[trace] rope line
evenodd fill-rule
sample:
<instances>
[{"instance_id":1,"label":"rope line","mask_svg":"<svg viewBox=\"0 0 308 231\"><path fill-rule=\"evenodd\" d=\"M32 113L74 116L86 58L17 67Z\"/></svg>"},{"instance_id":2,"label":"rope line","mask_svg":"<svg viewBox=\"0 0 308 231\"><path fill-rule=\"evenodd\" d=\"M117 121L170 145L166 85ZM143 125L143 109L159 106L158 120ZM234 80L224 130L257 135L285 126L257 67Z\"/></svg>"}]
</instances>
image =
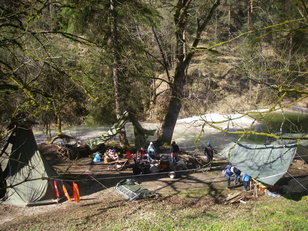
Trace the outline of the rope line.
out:
<instances>
[{"instance_id":1,"label":"rope line","mask_svg":"<svg viewBox=\"0 0 308 231\"><path fill-rule=\"evenodd\" d=\"M308 155L299 155L298 152L295 156L300 158L302 161L307 162L301 157L304 156L308 156Z\"/></svg>"},{"instance_id":2,"label":"rope line","mask_svg":"<svg viewBox=\"0 0 308 231\"><path fill-rule=\"evenodd\" d=\"M286 173L293 178L300 186L308 192L308 189L296 179L293 175L288 172Z\"/></svg>"},{"instance_id":3,"label":"rope line","mask_svg":"<svg viewBox=\"0 0 308 231\"><path fill-rule=\"evenodd\" d=\"M140 177L146 177L150 176L165 175L171 173L169 172L179 173L190 172L195 173L202 172L205 170L210 169L208 168L204 168L202 169L191 169L174 171L166 172L153 173L136 175L117 176L112 177L108 177L89 179L79 179L73 180L67 179L53 178L51 177L50 179L66 181L66 182L70 182L74 181L79 182L84 181L101 180L118 179L123 179L127 178L127 179L131 178ZM90 174L87 176L93 177L91 173L91 176Z\"/></svg>"},{"instance_id":4,"label":"rope line","mask_svg":"<svg viewBox=\"0 0 308 231\"><path fill-rule=\"evenodd\" d=\"M105 185L98 181L95 177L91 175L90 177L103 187L106 189L108 189Z\"/></svg>"}]
</instances>

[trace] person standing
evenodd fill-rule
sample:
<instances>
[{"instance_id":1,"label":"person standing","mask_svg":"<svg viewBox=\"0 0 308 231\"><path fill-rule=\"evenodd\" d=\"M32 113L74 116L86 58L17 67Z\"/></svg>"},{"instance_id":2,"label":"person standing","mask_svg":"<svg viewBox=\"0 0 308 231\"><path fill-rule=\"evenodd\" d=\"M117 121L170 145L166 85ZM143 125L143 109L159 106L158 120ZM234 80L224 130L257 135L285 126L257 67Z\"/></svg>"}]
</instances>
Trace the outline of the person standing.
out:
<instances>
[{"instance_id":1,"label":"person standing","mask_svg":"<svg viewBox=\"0 0 308 231\"><path fill-rule=\"evenodd\" d=\"M238 168L234 167L232 167L231 170L234 174L234 183L235 185L240 183L241 179L240 178L241 172Z\"/></svg>"},{"instance_id":2,"label":"person standing","mask_svg":"<svg viewBox=\"0 0 308 231\"><path fill-rule=\"evenodd\" d=\"M173 163L177 163L175 162L177 161L180 150L178 145L177 145L175 141L174 140L171 144L171 149L170 149L172 161Z\"/></svg>"},{"instance_id":3,"label":"person standing","mask_svg":"<svg viewBox=\"0 0 308 231\"><path fill-rule=\"evenodd\" d=\"M211 163L210 162L212 162L214 153L215 152L217 151L215 150L210 142L207 142L204 149L204 153L207 157L209 163L210 163L209 166L210 167L211 167Z\"/></svg>"},{"instance_id":4,"label":"person standing","mask_svg":"<svg viewBox=\"0 0 308 231\"><path fill-rule=\"evenodd\" d=\"M231 166L232 168L231 164L228 164L225 168L225 176L227 179L227 189L231 188L230 187L231 176L233 175L233 174L231 170Z\"/></svg>"},{"instance_id":5,"label":"person standing","mask_svg":"<svg viewBox=\"0 0 308 231\"><path fill-rule=\"evenodd\" d=\"M247 191L248 189L248 188L250 181L251 178L248 174L244 173L242 177L243 185L243 191Z\"/></svg>"}]
</instances>

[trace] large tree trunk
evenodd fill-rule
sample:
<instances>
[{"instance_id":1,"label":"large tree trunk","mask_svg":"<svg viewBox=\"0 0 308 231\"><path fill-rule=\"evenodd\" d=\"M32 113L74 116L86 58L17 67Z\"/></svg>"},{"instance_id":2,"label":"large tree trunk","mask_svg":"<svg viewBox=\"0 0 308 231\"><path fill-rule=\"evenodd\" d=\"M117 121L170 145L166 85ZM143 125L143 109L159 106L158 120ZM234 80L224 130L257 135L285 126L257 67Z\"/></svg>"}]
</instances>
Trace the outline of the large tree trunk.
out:
<instances>
[{"instance_id":1,"label":"large tree trunk","mask_svg":"<svg viewBox=\"0 0 308 231\"><path fill-rule=\"evenodd\" d=\"M162 132L158 140L159 145L165 144L170 144L173 134L176 123L182 104L181 102L183 94L183 90L185 79L185 71L190 63L184 62L186 53L185 50L186 43L185 38L185 32L187 21L187 11L189 7L191 0L179 0L177 4L176 10L174 16L174 20L176 27L176 68L174 77L174 81L172 87L171 96L168 107L167 112L162 125Z\"/></svg>"},{"instance_id":2,"label":"large tree trunk","mask_svg":"<svg viewBox=\"0 0 308 231\"><path fill-rule=\"evenodd\" d=\"M171 143L172 138L174 130L182 105L182 100L185 83L186 72L197 47L199 43L202 33L213 16L215 10L218 6L220 4L220 0L217 0L212 6L209 12L205 12L200 18L196 31L196 35L191 47L190 51L186 53L185 29L186 29L188 15L187 12L188 9L192 0L178 0L176 11L174 15L174 20L176 27L176 39L177 43L176 48L176 66L173 83L171 87L172 88L171 95L166 115L163 122L161 132L158 138L158 145L169 144Z\"/></svg>"},{"instance_id":3,"label":"large tree trunk","mask_svg":"<svg viewBox=\"0 0 308 231\"><path fill-rule=\"evenodd\" d=\"M162 126L162 133L158 141L159 145L161 145L165 143L170 144L173 134L177 119L179 115L182 104L183 89L185 81L185 71L188 66L189 65L185 65L185 63L181 63L181 65L177 65L177 69L174 78L174 82L171 94L171 98L168 106L167 113L164 119Z\"/></svg>"},{"instance_id":4,"label":"large tree trunk","mask_svg":"<svg viewBox=\"0 0 308 231\"><path fill-rule=\"evenodd\" d=\"M121 61L120 60L119 53L118 34L117 21L117 17L114 2L113 0L110 0L111 22L112 23L111 27L112 47L113 51L113 55L112 74L114 87L115 97L115 111L117 119L119 119L122 115L122 105L123 105L120 93L120 84L119 69ZM121 147L128 146L128 141L126 135L125 127L120 130L118 137L119 136L120 143Z\"/></svg>"}]
</instances>

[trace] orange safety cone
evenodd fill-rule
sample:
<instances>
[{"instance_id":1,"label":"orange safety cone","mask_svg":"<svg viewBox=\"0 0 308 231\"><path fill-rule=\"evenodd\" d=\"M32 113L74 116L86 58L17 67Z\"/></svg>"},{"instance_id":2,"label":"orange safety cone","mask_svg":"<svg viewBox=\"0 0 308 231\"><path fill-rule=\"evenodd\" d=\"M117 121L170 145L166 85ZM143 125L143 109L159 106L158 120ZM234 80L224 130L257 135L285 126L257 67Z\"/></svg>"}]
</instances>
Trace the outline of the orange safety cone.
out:
<instances>
[{"instance_id":1,"label":"orange safety cone","mask_svg":"<svg viewBox=\"0 0 308 231\"><path fill-rule=\"evenodd\" d=\"M66 186L63 184L62 183L62 188L65 195L68 201L71 202L71 199L67 190Z\"/></svg>"},{"instance_id":2,"label":"orange safety cone","mask_svg":"<svg viewBox=\"0 0 308 231\"><path fill-rule=\"evenodd\" d=\"M60 197L59 190L58 189L56 180L54 180L54 185L56 196L56 198L59 198Z\"/></svg>"},{"instance_id":3,"label":"orange safety cone","mask_svg":"<svg viewBox=\"0 0 308 231\"><path fill-rule=\"evenodd\" d=\"M80 202L80 196L79 189L77 183L73 182L73 190L74 200L76 203Z\"/></svg>"}]
</instances>

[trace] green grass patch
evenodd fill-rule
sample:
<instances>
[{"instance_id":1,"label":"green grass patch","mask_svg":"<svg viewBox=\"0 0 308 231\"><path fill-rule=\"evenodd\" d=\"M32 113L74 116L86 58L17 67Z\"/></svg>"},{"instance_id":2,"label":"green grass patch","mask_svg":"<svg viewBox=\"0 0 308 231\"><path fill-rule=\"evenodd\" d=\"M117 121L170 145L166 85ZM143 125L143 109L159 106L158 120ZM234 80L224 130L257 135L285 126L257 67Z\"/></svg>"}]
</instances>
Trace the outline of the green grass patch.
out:
<instances>
[{"instance_id":1,"label":"green grass patch","mask_svg":"<svg viewBox=\"0 0 308 231\"><path fill-rule=\"evenodd\" d=\"M278 198L264 197L257 200L250 200L245 204L235 204L231 205L206 203L209 199L206 197L202 197L203 203L195 205L179 206L183 200L190 200L190 198L183 198L183 195L194 196L202 196L207 194L201 190L192 190L170 200L154 201L150 204L149 201L142 201L112 208L112 211L106 210L107 213L100 213L100 208L93 214L85 216L71 218L67 220L62 217L58 219L44 220L36 220L23 226L22 230L65 230L69 231L82 230L107 230L118 231L127 230L142 231L146 230L153 231L160 230L169 231L195 231L227 231L231 230L236 231L258 231L272 231L300 231L307 230L308 225L307 216L308 218L307 201L302 200L300 201L289 200L282 197ZM67 211L68 215L71 212Z\"/></svg>"},{"instance_id":2,"label":"green grass patch","mask_svg":"<svg viewBox=\"0 0 308 231\"><path fill-rule=\"evenodd\" d=\"M112 230L119 230L123 229L132 230L200 230L236 230L240 231L247 230L282 230L280 231L289 230L301 231L308 227L307 217L308 213L306 204L308 203L303 201L297 202L281 198L269 199L269 201L256 202L238 206L220 205L220 208L215 207L215 209L210 207L202 209L203 208L189 208L174 210L164 209L166 210L152 210L152 215L150 219L139 219L125 223ZM202 195L204 194L196 191L186 194L189 195Z\"/></svg>"}]
</instances>

